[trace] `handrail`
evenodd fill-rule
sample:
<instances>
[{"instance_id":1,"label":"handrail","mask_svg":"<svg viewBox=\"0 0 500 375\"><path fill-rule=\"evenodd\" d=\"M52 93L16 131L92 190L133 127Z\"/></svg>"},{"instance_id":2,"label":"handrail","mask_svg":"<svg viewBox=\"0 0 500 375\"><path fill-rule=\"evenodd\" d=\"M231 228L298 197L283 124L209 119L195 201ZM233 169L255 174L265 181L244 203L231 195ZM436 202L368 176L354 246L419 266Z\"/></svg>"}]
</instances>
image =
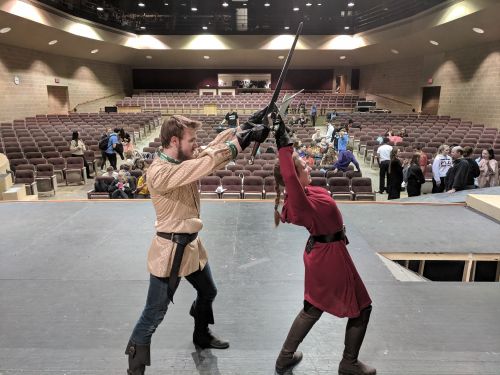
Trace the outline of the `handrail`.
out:
<instances>
[{"instance_id":1,"label":"handrail","mask_svg":"<svg viewBox=\"0 0 500 375\"><path fill-rule=\"evenodd\" d=\"M111 97L124 93L125 92L122 91L109 95L94 99L80 103L77 104L73 107L76 108L81 105L88 104L94 102Z\"/></svg>"},{"instance_id":2,"label":"handrail","mask_svg":"<svg viewBox=\"0 0 500 375\"><path fill-rule=\"evenodd\" d=\"M370 95L375 96L396 102L401 104L406 105L413 108L414 106L413 104L409 103L396 99L392 98L382 95L378 94L366 93L366 95Z\"/></svg>"}]
</instances>

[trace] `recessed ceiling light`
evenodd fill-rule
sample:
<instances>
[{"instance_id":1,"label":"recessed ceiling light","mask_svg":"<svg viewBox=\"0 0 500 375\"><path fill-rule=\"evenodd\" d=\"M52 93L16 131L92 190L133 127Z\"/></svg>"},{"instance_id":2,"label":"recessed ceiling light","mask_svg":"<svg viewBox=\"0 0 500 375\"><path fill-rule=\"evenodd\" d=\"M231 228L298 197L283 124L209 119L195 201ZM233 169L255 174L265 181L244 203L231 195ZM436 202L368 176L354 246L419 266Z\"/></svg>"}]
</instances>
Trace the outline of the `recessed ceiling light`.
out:
<instances>
[{"instance_id":1,"label":"recessed ceiling light","mask_svg":"<svg viewBox=\"0 0 500 375\"><path fill-rule=\"evenodd\" d=\"M146 59L152 59L152 56L151 55L147 55L146 57L145 55Z\"/></svg>"},{"instance_id":2,"label":"recessed ceiling light","mask_svg":"<svg viewBox=\"0 0 500 375\"><path fill-rule=\"evenodd\" d=\"M191 11L195 12L199 9L197 7L191 7Z\"/></svg>"},{"instance_id":3,"label":"recessed ceiling light","mask_svg":"<svg viewBox=\"0 0 500 375\"><path fill-rule=\"evenodd\" d=\"M339 57L341 60L347 59L345 58L347 57L343 55Z\"/></svg>"},{"instance_id":4,"label":"recessed ceiling light","mask_svg":"<svg viewBox=\"0 0 500 375\"><path fill-rule=\"evenodd\" d=\"M210 59L210 56L206 55L202 57L207 60Z\"/></svg>"},{"instance_id":5,"label":"recessed ceiling light","mask_svg":"<svg viewBox=\"0 0 500 375\"><path fill-rule=\"evenodd\" d=\"M247 3L243 3L243 6L247 6Z\"/></svg>"},{"instance_id":6,"label":"recessed ceiling light","mask_svg":"<svg viewBox=\"0 0 500 375\"><path fill-rule=\"evenodd\" d=\"M95 10L99 11L103 11L104 10L103 7L99 7L101 6L95 8L97 9Z\"/></svg>"},{"instance_id":7,"label":"recessed ceiling light","mask_svg":"<svg viewBox=\"0 0 500 375\"><path fill-rule=\"evenodd\" d=\"M345 30L349 30L350 27L349 26L345 26L344 28Z\"/></svg>"},{"instance_id":8,"label":"recessed ceiling light","mask_svg":"<svg viewBox=\"0 0 500 375\"><path fill-rule=\"evenodd\" d=\"M267 1L264 5L265 7L269 7L270 5L269 1L268 3Z\"/></svg>"},{"instance_id":9,"label":"recessed ceiling light","mask_svg":"<svg viewBox=\"0 0 500 375\"><path fill-rule=\"evenodd\" d=\"M440 44L436 41L432 40L431 40L429 42L434 45L436 46Z\"/></svg>"},{"instance_id":10,"label":"recessed ceiling light","mask_svg":"<svg viewBox=\"0 0 500 375\"><path fill-rule=\"evenodd\" d=\"M307 8L308 7L312 6L312 3L308 2L309 3L306 3Z\"/></svg>"},{"instance_id":11,"label":"recessed ceiling light","mask_svg":"<svg viewBox=\"0 0 500 375\"><path fill-rule=\"evenodd\" d=\"M394 54L399 54L399 51L395 49L391 49L391 52Z\"/></svg>"},{"instance_id":12,"label":"recessed ceiling light","mask_svg":"<svg viewBox=\"0 0 500 375\"><path fill-rule=\"evenodd\" d=\"M143 2L139 2L138 5L140 7L145 7L145 4Z\"/></svg>"},{"instance_id":13,"label":"recessed ceiling light","mask_svg":"<svg viewBox=\"0 0 500 375\"><path fill-rule=\"evenodd\" d=\"M203 31L204 30L207 30L207 26L202 26Z\"/></svg>"},{"instance_id":14,"label":"recessed ceiling light","mask_svg":"<svg viewBox=\"0 0 500 375\"><path fill-rule=\"evenodd\" d=\"M354 2L350 1L352 2L350 2L346 5L349 7L353 7L355 5Z\"/></svg>"},{"instance_id":15,"label":"recessed ceiling light","mask_svg":"<svg viewBox=\"0 0 500 375\"><path fill-rule=\"evenodd\" d=\"M140 28L141 30L145 30L147 28L145 26L141 26Z\"/></svg>"},{"instance_id":16,"label":"recessed ceiling light","mask_svg":"<svg viewBox=\"0 0 500 375\"><path fill-rule=\"evenodd\" d=\"M285 30L289 30L291 28L289 26L285 26L284 28Z\"/></svg>"},{"instance_id":17,"label":"recessed ceiling light","mask_svg":"<svg viewBox=\"0 0 500 375\"><path fill-rule=\"evenodd\" d=\"M92 54L98 53L100 51L98 49L94 49L90 51Z\"/></svg>"},{"instance_id":18,"label":"recessed ceiling light","mask_svg":"<svg viewBox=\"0 0 500 375\"><path fill-rule=\"evenodd\" d=\"M224 7L228 7L229 4L227 2L223 2L222 5Z\"/></svg>"},{"instance_id":19,"label":"recessed ceiling light","mask_svg":"<svg viewBox=\"0 0 500 375\"><path fill-rule=\"evenodd\" d=\"M322 6L322 3L317 3L317 6Z\"/></svg>"},{"instance_id":20,"label":"recessed ceiling light","mask_svg":"<svg viewBox=\"0 0 500 375\"><path fill-rule=\"evenodd\" d=\"M170 4L168 3L164 3L165 6L168 6Z\"/></svg>"},{"instance_id":21,"label":"recessed ceiling light","mask_svg":"<svg viewBox=\"0 0 500 375\"><path fill-rule=\"evenodd\" d=\"M484 30L480 28L474 27L472 30L477 33L482 34L484 33Z\"/></svg>"},{"instance_id":22,"label":"recessed ceiling light","mask_svg":"<svg viewBox=\"0 0 500 375\"><path fill-rule=\"evenodd\" d=\"M281 55L277 57L279 58L277 59L281 59L280 60L285 58L283 57L285 56Z\"/></svg>"},{"instance_id":23,"label":"recessed ceiling light","mask_svg":"<svg viewBox=\"0 0 500 375\"><path fill-rule=\"evenodd\" d=\"M294 6L293 11L299 11L299 7L295 7Z\"/></svg>"},{"instance_id":24,"label":"recessed ceiling light","mask_svg":"<svg viewBox=\"0 0 500 375\"><path fill-rule=\"evenodd\" d=\"M10 27L6 27L1 29L0 28L0 33L1 33L3 34L8 32L12 30L11 29Z\"/></svg>"},{"instance_id":25,"label":"recessed ceiling light","mask_svg":"<svg viewBox=\"0 0 500 375\"><path fill-rule=\"evenodd\" d=\"M52 40L48 42L49 45L53 45L59 42L57 41L59 40Z\"/></svg>"}]
</instances>

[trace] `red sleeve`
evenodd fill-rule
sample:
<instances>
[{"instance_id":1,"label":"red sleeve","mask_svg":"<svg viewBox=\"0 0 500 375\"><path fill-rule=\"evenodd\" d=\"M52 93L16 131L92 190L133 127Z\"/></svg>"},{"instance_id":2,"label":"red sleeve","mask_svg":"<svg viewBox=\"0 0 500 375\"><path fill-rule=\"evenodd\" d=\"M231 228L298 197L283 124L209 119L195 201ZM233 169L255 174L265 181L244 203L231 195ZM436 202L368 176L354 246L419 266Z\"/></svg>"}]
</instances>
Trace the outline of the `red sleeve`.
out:
<instances>
[{"instance_id":1,"label":"red sleeve","mask_svg":"<svg viewBox=\"0 0 500 375\"><path fill-rule=\"evenodd\" d=\"M294 224L302 225L308 227L311 222L311 218L310 217L313 211L311 203L307 197L303 187L302 186L299 181L292 156L293 152L293 146L288 146L286 147L282 147L279 152L280 171L285 184L287 195L288 214L292 220Z\"/></svg>"}]
</instances>

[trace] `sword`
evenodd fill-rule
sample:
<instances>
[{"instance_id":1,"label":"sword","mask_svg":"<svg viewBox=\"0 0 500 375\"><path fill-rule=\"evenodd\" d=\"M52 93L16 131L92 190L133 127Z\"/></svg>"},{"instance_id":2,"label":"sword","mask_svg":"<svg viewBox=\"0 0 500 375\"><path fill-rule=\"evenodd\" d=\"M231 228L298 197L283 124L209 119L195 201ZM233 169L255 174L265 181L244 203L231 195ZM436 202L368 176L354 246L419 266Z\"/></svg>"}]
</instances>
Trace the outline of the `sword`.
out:
<instances>
[{"instance_id":1,"label":"sword","mask_svg":"<svg viewBox=\"0 0 500 375\"><path fill-rule=\"evenodd\" d=\"M280 93L282 85L285 79L287 71L297 43L299 37L302 31L303 26L303 22L300 22L296 34L294 41L286 59L278 80L276 87L269 105L268 106L264 115L263 120L264 126L269 127L269 121L268 114L275 111L276 103ZM255 156L260 145L260 143L255 142L253 148L249 162L250 166L254 164Z\"/></svg>"}]
</instances>

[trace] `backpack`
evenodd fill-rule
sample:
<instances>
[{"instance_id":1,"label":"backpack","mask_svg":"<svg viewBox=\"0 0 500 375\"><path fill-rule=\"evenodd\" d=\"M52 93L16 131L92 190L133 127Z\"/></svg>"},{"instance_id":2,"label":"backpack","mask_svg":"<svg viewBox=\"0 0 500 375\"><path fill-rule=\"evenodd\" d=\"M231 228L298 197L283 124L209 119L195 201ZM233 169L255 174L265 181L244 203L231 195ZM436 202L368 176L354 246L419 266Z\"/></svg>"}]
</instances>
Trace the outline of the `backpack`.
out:
<instances>
[{"instance_id":1,"label":"backpack","mask_svg":"<svg viewBox=\"0 0 500 375\"><path fill-rule=\"evenodd\" d=\"M108 135L104 135L100 140L98 144L99 149L103 151L106 151L108 147L109 140L109 136Z\"/></svg>"}]
</instances>

